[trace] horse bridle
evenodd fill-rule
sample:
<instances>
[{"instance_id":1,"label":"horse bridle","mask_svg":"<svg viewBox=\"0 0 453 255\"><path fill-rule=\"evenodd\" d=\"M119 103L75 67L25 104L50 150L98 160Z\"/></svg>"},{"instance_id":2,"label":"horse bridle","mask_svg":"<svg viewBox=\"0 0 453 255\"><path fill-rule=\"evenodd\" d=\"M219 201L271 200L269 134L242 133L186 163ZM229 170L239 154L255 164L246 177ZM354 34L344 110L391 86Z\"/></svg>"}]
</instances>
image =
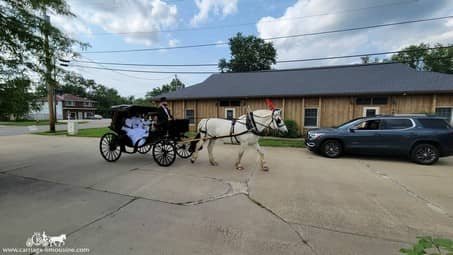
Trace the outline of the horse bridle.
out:
<instances>
[{"instance_id":1,"label":"horse bridle","mask_svg":"<svg viewBox=\"0 0 453 255\"><path fill-rule=\"evenodd\" d=\"M251 121L254 127L253 127L257 132L257 124L264 127L264 129L269 128L271 128L272 123L275 123L275 125L278 129L284 126L285 125L283 121L279 118L275 118L274 113L277 111L281 111L280 109L276 108L277 109L273 109L271 114L271 118L270 122L266 125L258 122L258 123L254 121L254 116L253 112L251 112L247 115L251 117ZM268 116L264 116L254 115L260 118L264 118Z\"/></svg>"}]
</instances>

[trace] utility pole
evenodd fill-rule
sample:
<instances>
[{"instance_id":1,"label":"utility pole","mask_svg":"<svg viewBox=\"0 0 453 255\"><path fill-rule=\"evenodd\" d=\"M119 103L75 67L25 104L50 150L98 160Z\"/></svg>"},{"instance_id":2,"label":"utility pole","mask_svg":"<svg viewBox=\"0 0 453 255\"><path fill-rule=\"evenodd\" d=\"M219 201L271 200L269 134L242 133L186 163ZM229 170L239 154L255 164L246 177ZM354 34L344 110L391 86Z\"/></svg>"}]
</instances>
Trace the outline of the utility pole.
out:
<instances>
[{"instance_id":1,"label":"utility pole","mask_svg":"<svg viewBox=\"0 0 453 255\"><path fill-rule=\"evenodd\" d=\"M43 13L44 19L46 23L43 28L44 38L45 63L46 71L45 77L45 81L47 84L47 93L48 93L47 97L48 101L49 117L49 131L53 133L55 132L55 123L54 92L55 94L52 78L52 69L54 69L54 65L52 63L52 58L49 45L49 31L48 31L50 24L50 17L46 14L46 10L44 8Z\"/></svg>"}]
</instances>

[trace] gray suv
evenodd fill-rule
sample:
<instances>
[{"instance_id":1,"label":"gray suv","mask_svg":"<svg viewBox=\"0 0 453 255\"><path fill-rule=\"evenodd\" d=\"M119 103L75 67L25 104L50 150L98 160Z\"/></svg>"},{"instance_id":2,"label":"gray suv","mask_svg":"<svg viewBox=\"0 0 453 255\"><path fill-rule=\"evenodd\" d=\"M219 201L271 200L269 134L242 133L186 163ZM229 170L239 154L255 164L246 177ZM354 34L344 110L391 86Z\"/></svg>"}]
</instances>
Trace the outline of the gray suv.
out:
<instances>
[{"instance_id":1,"label":"gray suv","mask_svg":"<svg viewBox=\"0 0 453 255\"><path fill-rule=\"evenodd\" d=\"M427 165L434 164L440 157L453 155L453 130L446 120L438 117L418 116L377 116L371 117L354 119L334 128L318 129L310 130L307 134L305 141L307 148L312 151L318 152L329 158L335 158L340 156L344 153L354 153L380 155L397 155L406 156L416 163Z\"/></svg>"}]
</instances>

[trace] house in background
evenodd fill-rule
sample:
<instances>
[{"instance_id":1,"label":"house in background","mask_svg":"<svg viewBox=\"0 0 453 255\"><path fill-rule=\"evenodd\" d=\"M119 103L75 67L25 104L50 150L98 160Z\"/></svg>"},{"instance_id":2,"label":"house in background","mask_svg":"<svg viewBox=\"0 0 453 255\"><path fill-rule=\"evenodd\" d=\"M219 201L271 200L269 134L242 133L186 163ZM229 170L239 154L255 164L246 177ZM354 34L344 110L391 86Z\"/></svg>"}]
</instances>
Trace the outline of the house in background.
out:
<instances>
[{"instance_id":1,"label":"house in background","mask_svg":"<svg viewBox=\"0 0 453 255\"><path fill-rule=\"evenodd\" d=\"M62 95L57 95L56 98L57 103L56 106L57 120L66 119L86 119L91 118L94 116L96 109L96 102L92 100L84 98L70 94L64 94ZM42 98L37 102L40 107L40 111L34 111L27 115L28 119L39 120L45 120L49 119L49 115L47 98Z\"/></svg>"},{"instance_id":2,"label":"house in background","mask_svg":"<svg viewBox=\"0 0 453 255\"><path fill-rule=\"evenodd\" d=\"M362 64L295 69L240 73L222 73L212 75L201 83L173 92L161 95L167 97L172 114L177 118L188 118L192 124L191 129L195 131L196 125L202 118L218 117L230 119L238 117L246 113L248 107L253 110L268 108L265 102L266 97L271 99L275 106L283 110L284 118L294 120L299 125L301 133L311 128L336 126L353 118L383 114L409 114L430 113L445 117L448 121L453 122L453 75L431 72L417 71L404 64L396 63L380 63L376 64Z\"/></svg>"}]
</instances>

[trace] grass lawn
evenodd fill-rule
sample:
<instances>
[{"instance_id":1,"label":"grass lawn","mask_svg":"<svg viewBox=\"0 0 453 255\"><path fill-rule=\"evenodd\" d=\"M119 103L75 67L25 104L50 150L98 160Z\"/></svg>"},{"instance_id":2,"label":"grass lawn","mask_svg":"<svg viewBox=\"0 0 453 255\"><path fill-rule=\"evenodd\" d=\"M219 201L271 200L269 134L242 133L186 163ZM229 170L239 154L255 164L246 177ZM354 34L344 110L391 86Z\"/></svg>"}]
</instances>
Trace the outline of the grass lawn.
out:
<instances>
[{"instance_id":1,"label":"grass lawn","mask_svg":"<svg viewBox=\"0 0 453 255\"><path fill-rule=\"evenodd\" d=\"M286 147L301 148L305 148L305 145L303 140L299 139L276 139L264 137L263 136L260 140L259 144L262 146L275 147Z\"/></svg>"},{"instance_id":2,"label":"grass lawn","mask_svg":"<svg viewBox=\"0 0 453 255\"><path fill-rule=\"evenodd\" d=\"M49 125L49 121L47 120L33 121L35 120L19 120L17 121L0 121L0 125L11 126L23 126L40 125ZM63 124L65 123L57 122L57 124Z\"/></svg>"},{"instance_id":3,"label":"grass lawn","mask_svg":"<svg viewBox=\"0 0 453 255\"><path fill-rule=\"evenodd\" d=\"M35 125L40 126L45 125L49 125L49 121L47 120L42 120L38 121L32 120L20 120L16 121L0 121L0 125L9 126L30 126ZM67 123L62 122L58 122L55 124L59 125L63 125ZM87 123L87 121L80 121L77 123L82 124Z\"/></svg>"},{"instance_id":4,"label":"grass lawn","mask_svg":"<svg viewBox=\"0 0 453 255\"><path fill-rule=\"evenodd\" d=\"M79 129L79 130L78 134L73 137L100 137L104 134L110 131L107 127L103 128L97 128ZM47 131L46 132L42 132L36 133L34 134L43 135L53 136L58 135L67 135L67 131L65 130L61 131L56 131L55 133L51 133ZM71 136L73 135L69 135L67 136Z\"/></svg>"},{"instance_id":5,"label":"grass lawn","mask_svg":"<svg viewBox=\"0 0 453 255\"><path fill-rule=\"evenodd\" d=\"M283 147L304 148L305 146L303 140L299 139L279 139L264 137L260 138L260 146L277 147ZM110 130L106 127L104 128L96 128L80 129L79 132L75 137L100 137L106 133ZM41 135L51 135L49 136L58 135L67 135L67 131L57 131L56 133L52 133L46 132L34 133ZM186 135L189 137L194 137L195 133L189 131Z\"/></svg>"}]
</instances>

